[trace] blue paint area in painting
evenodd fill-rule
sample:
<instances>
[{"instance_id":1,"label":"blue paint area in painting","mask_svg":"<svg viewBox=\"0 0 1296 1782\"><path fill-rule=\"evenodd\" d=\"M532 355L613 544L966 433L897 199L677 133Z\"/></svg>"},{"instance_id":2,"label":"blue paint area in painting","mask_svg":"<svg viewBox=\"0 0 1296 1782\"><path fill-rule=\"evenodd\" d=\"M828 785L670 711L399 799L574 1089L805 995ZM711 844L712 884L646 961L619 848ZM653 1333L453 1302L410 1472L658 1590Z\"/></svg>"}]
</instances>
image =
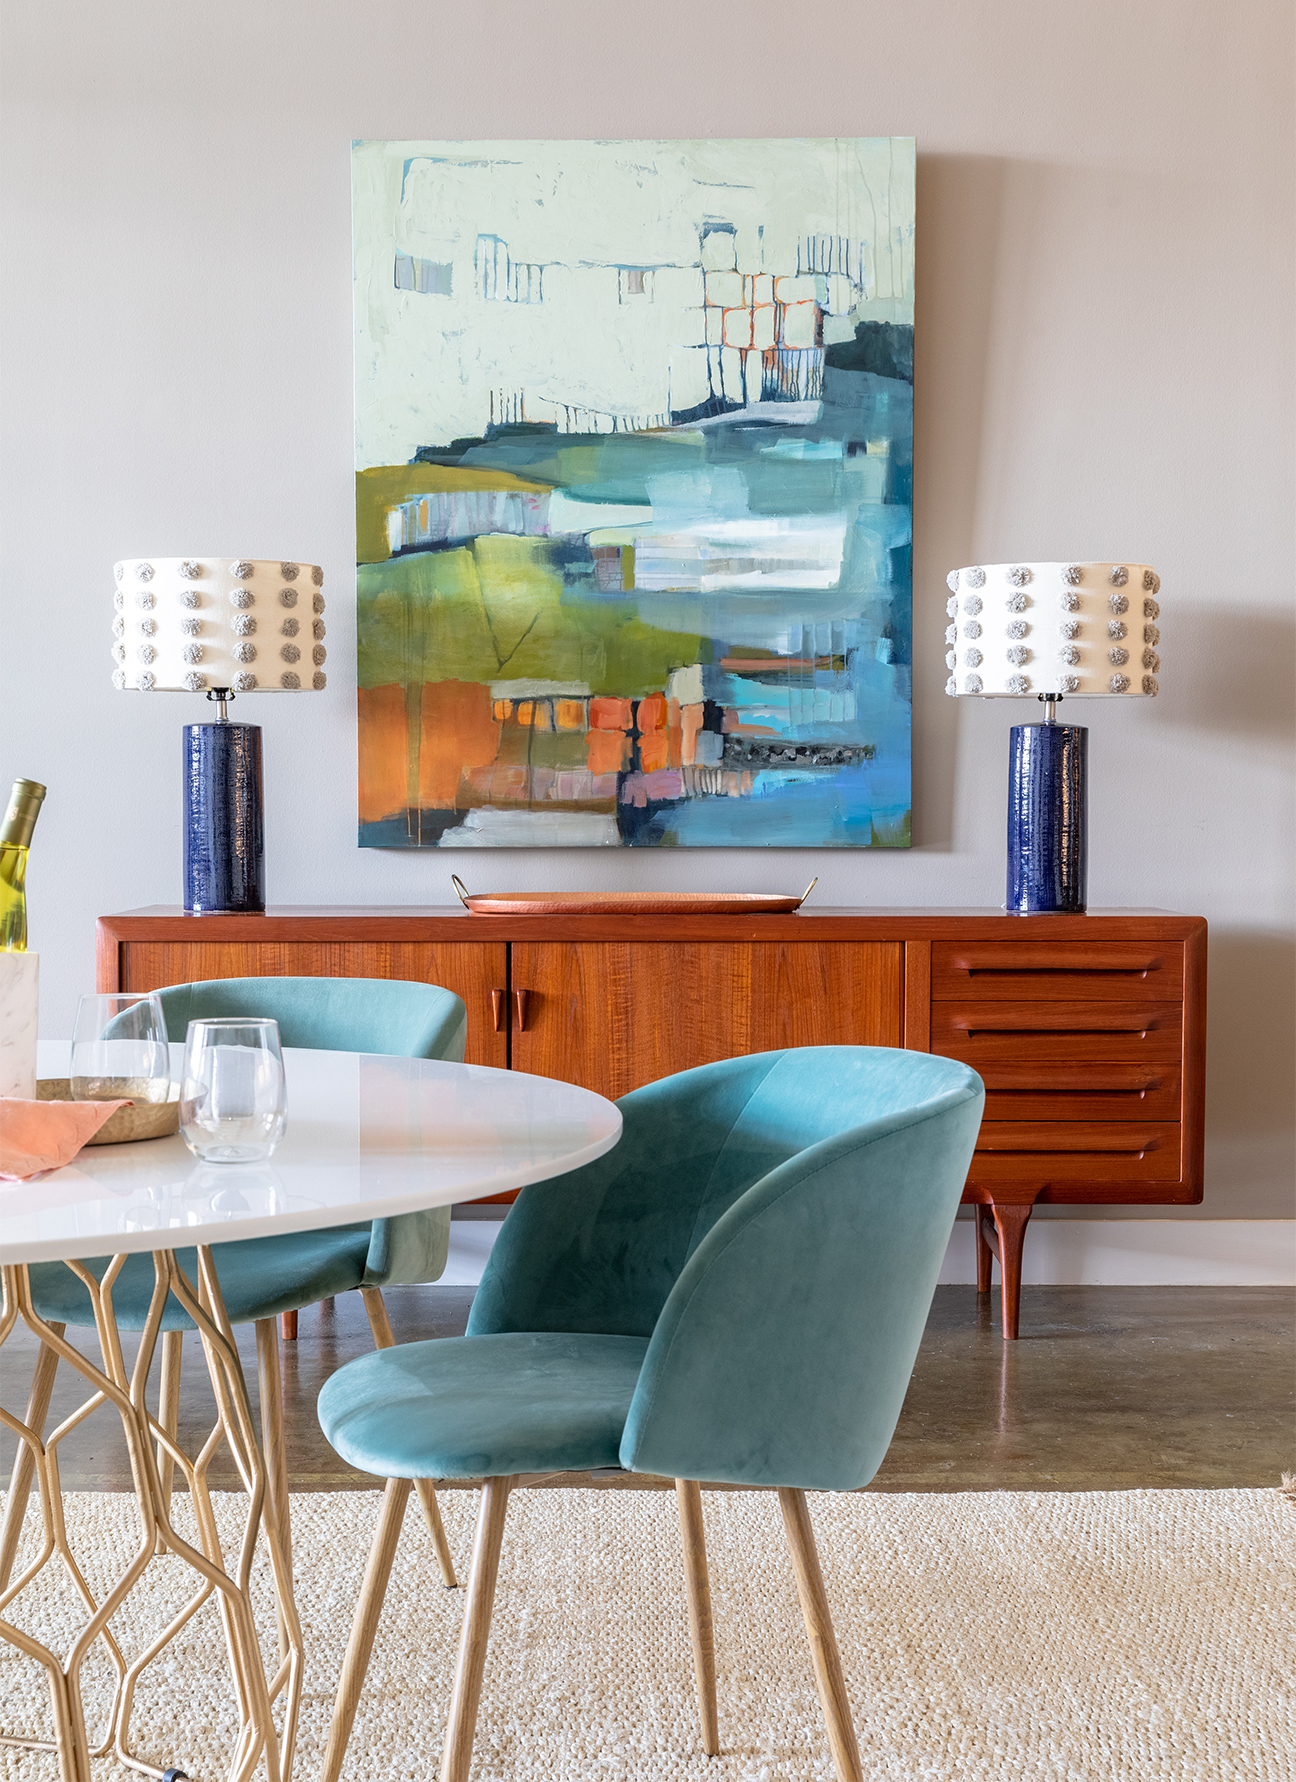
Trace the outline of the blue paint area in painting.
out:
<instances>
[{"instance_id":1,"label":"blue paint area in painting","mask_svg":"<svg viewBox=\"0 0 1296 1782\"><path fill-rule=\"evenodd\" d=\"M785 847L907 845L908 796L890 805L875 798L868 769L844 769L828 778L772 785L748 799L680 800L662 814L659 845L702 846ZM891 837L879 842L879 834Z\"/></svg>"}]
</instances>

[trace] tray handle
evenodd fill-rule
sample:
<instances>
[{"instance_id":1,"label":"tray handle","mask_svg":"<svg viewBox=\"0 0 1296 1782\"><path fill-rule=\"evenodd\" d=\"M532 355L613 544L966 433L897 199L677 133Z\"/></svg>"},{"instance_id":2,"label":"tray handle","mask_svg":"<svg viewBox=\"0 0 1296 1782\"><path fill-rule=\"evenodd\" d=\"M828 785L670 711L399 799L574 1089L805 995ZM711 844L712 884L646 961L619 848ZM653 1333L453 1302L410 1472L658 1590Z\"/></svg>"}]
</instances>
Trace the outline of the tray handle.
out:
<instances>
[{"instance_id":1,"label":"tray handle","mask_svg":"<svg viewBox=\"0 0 1296 1782\"><path fill-rule=\"evenodd\" d=\"M469 896L464 885L457 875L451 873L451 882L462 904L466 909L470 909Z\"/></svg>"},{"instance_id":2,"label":"tray handle","mask_svg":"<svg viewBox=\"0 0 1296 1782\"><path fill-rule=\"evenodd\" d=\"M817 883L818 875L816 875L810 882L800 899L797 906L798 910L804 904Z\"/></svg>"}]
</instances>

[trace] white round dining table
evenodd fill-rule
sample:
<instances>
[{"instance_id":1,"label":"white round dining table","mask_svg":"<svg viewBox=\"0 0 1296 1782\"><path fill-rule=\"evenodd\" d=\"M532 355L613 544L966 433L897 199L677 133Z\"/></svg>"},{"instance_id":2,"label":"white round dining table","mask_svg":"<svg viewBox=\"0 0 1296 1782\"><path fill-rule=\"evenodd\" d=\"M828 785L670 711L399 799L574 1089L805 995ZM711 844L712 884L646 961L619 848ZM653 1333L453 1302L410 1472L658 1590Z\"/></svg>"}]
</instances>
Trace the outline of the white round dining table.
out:
<instances>
[{"instance_id":1,"label":"white round dining table","mask_svg":"<svg viewBox=\"0 0 1296 1782\"><path fill-rule=\"evenodd\" d=\"M610 1150L620 1138L621 1116L615 1105L591 1091L552 1079L487 1067L399 1057L284 1048L289 1117L285 1136L270 1159L258 1164L206 1164L191 1155L180 1136L131 1144L87 1146L71 1164L26 1183L0 1183L0 1258L13 1265L216 1243L344 1224L492 1196L570 1171ZM67 1075L67 1043L42 1042L37 1061L41 1078ZM173 1080L179 1076L181 1047L172 1046Z\"/></svg>"},{"instance_id":2,"label":"white round dining table","mask_svg":"<svg viewBox=\"0 0 1296 1782\"><path fill-rule=\"evenodd\" d=\"M0 1636L46 1668L62 1782L90 1782L90 1758L109 1753L169 1782L182 1773L140 1756L129 1743L131 1706L137 1677L204 1601L217 1592L241 1726L228 1772L229 1782L244 1782L262 1760L270 1782L289 1782L302 1677L301 1634L293 1597L286 1495L277 1501L211 1256L213 1244L353 1223L491 1196L562 1175L610 1151L621 1136L621 1114L606 1098L567 1083L493 1068L399 1057L285 1048L288 1128L270 1159L252 1164L206 1164L190 1154L181 1137L85 1147L69 1165L22 1183L0 1183L0 1346L20 1324L35 1332L42 1346L25 1421L0 1411L20 1445L0 1545ZM61 1359L90 1381L93 1407L108 1400L118 1411L130 1453L140 1520L139 1547L110 1592L96 1599L80 1579L87 1618L61 1656L9 1621L5 1607L55 1558L70 1563L59 1510L57 1441L85 1412L84 1406L47 1438L43 1430L55 1368ZM146 1402L146 1388L168 1294L178 1299L200 1330L219 1410L219 1423L249 1498L239 1554L222 1554L205 1482L206 1467L183 1454ZM196 1573L194 1594L183 1616L129 1662L107 1625L156 1554L179 1554ZM65 1262L83 1283L94 1305L99 1361L75 1348L34 1309L28 1268L42 1262ZM127 1255L153 1252L156 1285L150 1315L132 1366L126 1368L112 1309L111 1284ZM92 1750L81 1704L79 1670L96 1640L104 1642L118 1675L105 1739ZM249 1595L250 1564L258 1537L264 1539L275 1575L280 1663L267 1678ZM10 1579L32 1478L39 1491L44 1532L22 1573ZM175 1465L185 1473L198 1526L197 1545L177 1532L170 1519L170 1473ZM37 1056L40 1077L67 1075L69 1046L44 1041ZM175 1252L197 1246L197 1281L182 1272ZM83 1260L113 1257L100 1282ZM40 1743L4 1726L0 1743ZM283 1696L283 1726L276 1732L272 1709ZM173 1078L179 1075L179 1047L172 1047Z\"/></svg>"}]
</instances>

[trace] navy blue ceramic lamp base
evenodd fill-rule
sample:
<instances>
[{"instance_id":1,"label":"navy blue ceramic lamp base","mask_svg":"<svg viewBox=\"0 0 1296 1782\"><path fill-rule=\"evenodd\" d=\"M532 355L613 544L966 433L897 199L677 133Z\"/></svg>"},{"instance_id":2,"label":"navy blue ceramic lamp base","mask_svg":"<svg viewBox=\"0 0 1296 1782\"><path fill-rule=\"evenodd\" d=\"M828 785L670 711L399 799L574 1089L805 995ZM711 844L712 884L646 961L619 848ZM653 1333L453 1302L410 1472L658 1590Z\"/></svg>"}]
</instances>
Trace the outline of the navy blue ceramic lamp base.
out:
<instances>
[{"instance_id":1,"label":"navy blue ceramic lamp base","mask_svg":"<svg viewBox=\"0 0 1296 1782\"><path fill-rule=\"evenodd\" d=\"M1011 731L1008 818L1007 909L1021 913L1084 913L1087 894L1087 728L1046 723L1013 727Z\"/></svg>"},{"instance_id":2,"label":"navy blue ceramic lamp base","mask_svg":"<svg viewBox=\"0 0 1296 1782\"><path fill-rule=\"evenodd\" d=\"M184 726L184 907L189 913L260 912L265 909L263 802L261 730L259 726L227 722Z\"/></svg>"}]
</instances>

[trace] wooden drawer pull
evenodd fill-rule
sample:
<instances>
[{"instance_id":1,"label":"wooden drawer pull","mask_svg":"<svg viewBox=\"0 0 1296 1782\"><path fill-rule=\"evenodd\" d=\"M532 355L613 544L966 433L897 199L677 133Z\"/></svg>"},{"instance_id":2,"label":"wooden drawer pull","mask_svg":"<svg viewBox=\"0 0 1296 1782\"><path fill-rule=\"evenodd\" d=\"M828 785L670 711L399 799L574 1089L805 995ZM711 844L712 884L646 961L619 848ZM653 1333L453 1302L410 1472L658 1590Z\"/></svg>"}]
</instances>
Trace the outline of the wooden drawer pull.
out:
<instances>
[{"instance_id":1,"label":"wooden drawer pull","mask_svg":"<svg viewBox=\"0 0 1296 1782\"><path fill-rule=\"evenodd\" d=\"M1145 1026L1126 1026L1115 1024L1105 1024L1099 1027L1037 1028L997 1025L973 1025L974 1017L965 1021L956 1021L955 1026L970 1036L1005 1035L1021 1038L1047 1037L1052 1038L1083 1037L1111 1034L1128 1034L1143 1038L1155 1029Z\"/></svg>"},{"instance_id":2,"label":"wooden drawer pull","mask_svg":"<svg viewBox=\"0 0 1296 1782\"><path fill-rule=\"evenodd\" d=\"M1102 967L1086 964L1068 965L1064 964L1016 967L999 964L983 966L962 965L955 961L956 969L961 969L968 978L1001 978L1013 982L1035 978L1051 979L1068 975L1086 978L1131 980L1144 979L1152 972L1160 969L1158 964L1127 967Z\"/></svg>"},{"instance_id":3,"label":"wooden drawer pull","mask_svg":"<svg viewBox=\"0 0 1296 1782\"><path fill-rule=\"evenodd\" d=\"M493 1025L493 1030L497 1033L503 1031L504 1017L505 990L498 988L490 990L490 996Z\"/></svg>"},{"instance_id":4,"label":"wooden drawer pull","mask_svg":"<svg viewBox=\"0 0 1296 1782\"><path fill-rule=\"evenodd\" d=\"M525 989L516 989L513 993L515 1003L517 1028L519 1032L525 1031L529 999L529 991Z\"/></svg>"},{"instance_id":5,"label":"wooden drawer pull","mask_svg":"<svg viewBox=\"0 0 1296 1782\"><path fill-rule=\"evenodd\" d=\"M1068 1157L1080 1160L1108 1156L1120 1156L1140 1158L1160 1148L1157 1138L1143 1138L1128 1146L1109 1144L1101 1148L1083 1149L1061 1143L1057 1148L1045 1147L1019 1148L1006 1144L978 1141L976 1151L980 1154L993 1154L1015 1158L1038 1157L1054 1159Z\"/></svg>"},{"instance_id":6,"label":"wooden drawer pull","mask_svg":"<svg viewBox=\"0 0 1296 1782\"><path fill-rule=\"evenodd\" d=\"M939 966L946 971L971 975L993 973L1008 975L1031 973L1054 975L1064 973L1121 976L1139 976L1165 970L1174 963L1177 949L1150 951L1143 947L1108 943L988 943L980 945L936 944Z\"/></svg>"},{"instance_id":7,"label":"wooden drawer pull","mask_svg":"<svg viewBox=\"0 0 1296 1782\"><path fill-rule=\"evenodd\" d=\"M1043 1072L1039 1073L1037 1079L1023 1084L1001 1084L996 1082L993 1070L989 1068L981 1072L987 1088L1001 1096L1036 1096L1047 1094L1065 1098L1067 1104L1076 1099L1083 1101L1086 1097L1119 1095L1141 1099L1162 1087L1161 1079L1151 1076L1135 1082L1107 1082L1095 1071L1093 1081L1079 1088L1067 1080L1060 1083L1050 1080Z\"/></svg>"}]
</instances>

